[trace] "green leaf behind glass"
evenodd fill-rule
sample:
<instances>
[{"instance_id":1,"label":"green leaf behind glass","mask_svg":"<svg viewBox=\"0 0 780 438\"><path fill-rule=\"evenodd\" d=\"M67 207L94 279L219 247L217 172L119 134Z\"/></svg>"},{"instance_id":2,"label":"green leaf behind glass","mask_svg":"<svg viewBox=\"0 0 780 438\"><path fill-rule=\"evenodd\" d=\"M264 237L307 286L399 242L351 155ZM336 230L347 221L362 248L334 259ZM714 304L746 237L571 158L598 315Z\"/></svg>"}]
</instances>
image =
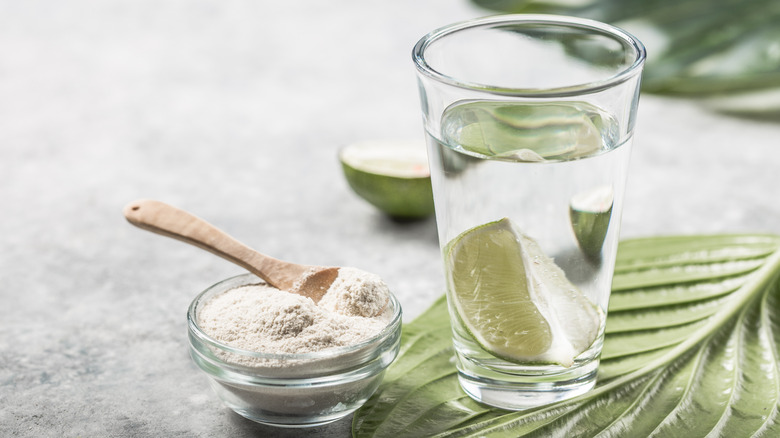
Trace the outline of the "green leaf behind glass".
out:
<instances>
[{"instance_id":1,"label":"green leaf behind glass","mask_svg":"<svg viewBox=\"0 0 780 438\"><path fill-rule=\"evenodd\" d=\"M780 119L780 24L780 2L772 0L471 0L474 4L490 10L505 13L552 13L590 18L624 27L648 45L648 56L642 85L645 92L705 98L707 103L721 111L762 116Z\"/></svg>"},{"instance_id":2,"label":"green leaf behind glass","mask_svg":"<svg viewBox=\"0 0 780 438\"><path fill-rule=\"evenodd\" d=\"M453 360L446 303L443 297L417 319L404 327L401 351L379 390L355 415L352 432L355 437L461 437L578 436L630 437L649 436L671 437L726 436L780 436L780 237L769 235L724 235L671 237L628 240L620 244L598 384L591 392L570 400L523 412L509 412L477 404L460 390Z\"/></svg>"}]
</instances>

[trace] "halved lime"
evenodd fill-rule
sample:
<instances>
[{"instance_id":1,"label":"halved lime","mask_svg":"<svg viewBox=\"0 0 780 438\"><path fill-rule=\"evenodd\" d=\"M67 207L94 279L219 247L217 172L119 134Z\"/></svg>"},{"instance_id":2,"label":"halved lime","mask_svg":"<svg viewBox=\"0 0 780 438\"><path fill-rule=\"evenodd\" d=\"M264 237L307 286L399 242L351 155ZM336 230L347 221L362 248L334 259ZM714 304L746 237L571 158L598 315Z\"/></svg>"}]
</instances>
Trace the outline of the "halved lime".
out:
<instances>
[{"instance_id":1,"label":"halved lime","mask_svg":"<svg viewBox=\"0 0 780 438\"><path fill-rule=\"evenodd\" d=\"M461 320L476 342L489 353L505 360L521 364L552 363L568 367L573 364L575 358L590 347L600 332L603 313L574 285L567 279L563 271L543 253L537 242L520 232L507 217L466 231L451 241L445 249L450 296Z\"/></svg>"},{"instance_id":2,"label":"halved lime","mask_svg":"<svg viewBox=\"0 0 780 438\"><path fill-rule=\"evenodd\" d=\"M353 191L380 210L393 217L404 219L425 218L434 212L430 175L425 147L422 142L375 141L352 144L341 149L339 156L346 179Z\"/></svg>"}]
</instances>

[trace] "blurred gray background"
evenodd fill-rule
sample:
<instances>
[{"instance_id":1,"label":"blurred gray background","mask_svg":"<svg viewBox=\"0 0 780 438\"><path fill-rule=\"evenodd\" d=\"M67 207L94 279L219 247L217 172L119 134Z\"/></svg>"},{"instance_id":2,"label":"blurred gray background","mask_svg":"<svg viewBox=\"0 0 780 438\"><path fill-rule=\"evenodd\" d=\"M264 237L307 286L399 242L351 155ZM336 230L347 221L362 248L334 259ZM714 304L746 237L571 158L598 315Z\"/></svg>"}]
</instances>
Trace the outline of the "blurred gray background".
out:
<instances>
[{"instance_id":1,"label":"blurred gray background","mask_svg":"<svg viewBox=\"0 0 780 438\"><path fill-rule=\"evenodd\" d=\"M379 139L423 139L411 48L424 33L451 22L495 13L461 0L287 2L228 0L25 0L0 2L0 327L0 436L45 437L255 437L350 436L350 418L322 428L302 431L274 429L252 423L223 408L187 355L185 312L192 298L204 288L242 270L201 250L133 228L122 219L122 206L137 198L156 198L192 211L255 248L279 258L313 264L354 266L382 275L400 299L408 322L444 292L434 219L410 223L391 221L353 194L342 177L337 149L352 142ZM780 196L777 191L780 166L780 123L717 114L696 101L644 94L641 99L622 228L622 238L653 235L752 232L780 233Z\"/></svg>"}]
</instances>

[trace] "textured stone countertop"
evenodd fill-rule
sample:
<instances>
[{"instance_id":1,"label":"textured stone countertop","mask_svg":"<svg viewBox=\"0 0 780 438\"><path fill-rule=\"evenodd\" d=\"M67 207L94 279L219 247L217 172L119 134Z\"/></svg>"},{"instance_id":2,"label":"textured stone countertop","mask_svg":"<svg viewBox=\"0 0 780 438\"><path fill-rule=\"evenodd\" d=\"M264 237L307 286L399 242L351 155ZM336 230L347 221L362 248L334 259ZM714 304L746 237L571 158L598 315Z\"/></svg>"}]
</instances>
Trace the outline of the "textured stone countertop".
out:
<instances>
[{"instance_id":1,"label":"textured stone countertop","mask_svg":"<svg viewBox=\"0 0 780 438\"><path fill-rule=\"evenodd\" d=\"M256 425L224 409L188 356L185 314L191 299L204 288L242 270L201 250L130 227L121 216L122 206L137 198L156 198L193 211L254 247L280 258L314 264L356 266L382 275L400 298L409 322L443 292L434 220L403 224L388 220L348 190L336 157L338 148L351 142L374 139L423 139L410 50L425 32L453 21L489 14L463 0L282 2L231 0L70 0L0 1L0 281L0 437L256 437L349 436L350 419L312 430L283 430ZM696 103L646 95L642 97L623 219L622 237L685 233L780 232L780 196L777 189L780 157L780 124L730 117L707 111Z\"/></svg>"}]
</instances>

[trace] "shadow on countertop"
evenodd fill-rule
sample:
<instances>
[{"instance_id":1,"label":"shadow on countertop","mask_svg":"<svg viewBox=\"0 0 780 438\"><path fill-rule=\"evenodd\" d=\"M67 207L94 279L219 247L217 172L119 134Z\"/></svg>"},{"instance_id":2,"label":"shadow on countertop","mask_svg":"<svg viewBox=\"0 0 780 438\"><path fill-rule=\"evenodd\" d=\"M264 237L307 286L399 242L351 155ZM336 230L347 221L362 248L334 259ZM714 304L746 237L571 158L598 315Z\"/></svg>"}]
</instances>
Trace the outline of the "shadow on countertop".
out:
<instances>
[{"instance_id":1,"label":"shadow on countertop","mask_svg":"<svg viewBox=\"0 0 780 438\"><path fill-rule=\"evenodd\" d=\"M261 424L249 420L230 410L226 410L226 413L229 417L230 424L234 429L232 437L263 438L346 438L351 437L351 430L352 414L340 420L323 426L306 428L279 428ZM238 435L234 433L241 431Z\"/></svg>"}]
</instances>

